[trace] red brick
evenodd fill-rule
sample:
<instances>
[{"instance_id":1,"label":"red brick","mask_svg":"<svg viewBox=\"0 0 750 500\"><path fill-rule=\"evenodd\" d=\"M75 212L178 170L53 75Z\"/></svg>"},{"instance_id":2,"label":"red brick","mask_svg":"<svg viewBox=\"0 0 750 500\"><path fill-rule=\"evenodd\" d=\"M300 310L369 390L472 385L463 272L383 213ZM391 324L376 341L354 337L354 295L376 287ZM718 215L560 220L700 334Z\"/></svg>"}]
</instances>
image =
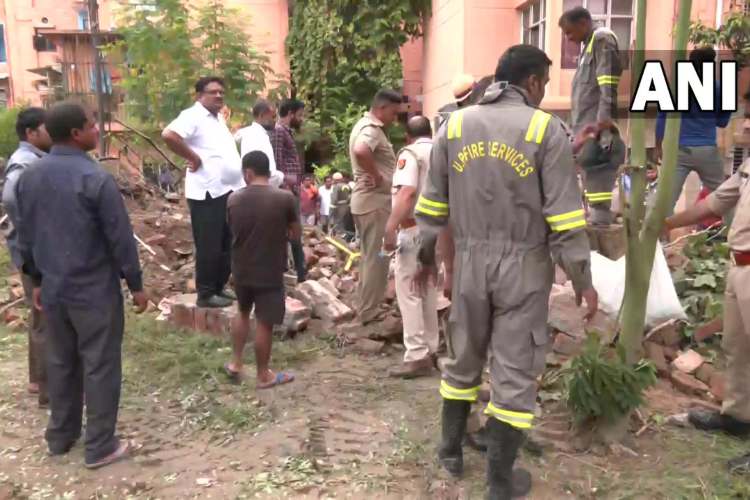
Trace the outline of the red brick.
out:
<instances>
[{"instance_id":1,"label":"red brick","mask_svg":"<svg viewBox=\"0 0 750 500\"><path fill-rule=\"evenodd\" d=\"M318 262L319 265L322 266L330 267L334 267L339 265L339 261L335 257L331 257L327 256L326 257L322 257Z\"/></svg>"},{"instance_id":2,"label":"red brick","mask_svg":"<svg viewBox=\"0 0 750 500\"><path fill-rule=\"evenodd\" d=\"M714 367L709 363L705 363L694 373L695 377L706 384L710 384L711 380L714 375L716 371Z\"/></svg>"},{"instance_id":3,"label":"red brick","mask_svg":"<svg viewBox=\"0 0 750 500\"><path fill-rule=\"evenodd\" d=\"M664 346L648 341L644 343L644 347L647 358L653 362L660 376L669 376L670 370L664 351Z\"/></svg>"},{"instance_id":4,"label":"red brick","mask_svg":"<svg viewBox=\"0 0 750 500\"><path fill-rule=\"evenodd\" d=\"M170 319L173 324L178 327L192 330L195 329L195 307L192 305L179 303L171 305L171 310Z\"/></svg>"},{"instance_id":5,"label":"red brick","mask_svg":"<svg viewBox=\"0 0 750 500\"><path fill-rule=\"evenodd\" d=\"M704 363L704 358L697 352L691 349L683 353L676 359L672 363L675 368L687 374L694 374Z\"/></svg>"},{"instance_id":6,"label":"red brick","mask_svg":"<svg viewBox=\"0 0 750 500\"><path fill-rule=\"evenodd\" d=\"M209 310L206 315L206 331L217 337L224 338L229 336L231 331L231 318L224 310Z\"/></svg>"},{"instance_id":7,"label":"red brick","mask_svg":"<svg viewBox=\"0 0 750 500\"><path fill-rule=\"evenodd\" d=\"M318 263L319 258L310 248L306 247L304 249L306 267L311 267Z\"/></svg>"},{"instance_id":8,"label":"red brick","mask_svg":"<svg viewBox=\"0 0 750 500\"><path fill-rule=\"evenodd\" d=\"M209 310L203 308L195 307L195 323L194 330L202 332L208 332L207 323L207 315Z\"/></svg>"},{"instance_id":9,"label":"red brick","mask_svg":"<svg viewBox=\"0 0 750 500\"><path fill-rule=\"evenodd\" d=\"M671 362L679 356L680 352L679 350L673 347L663 346L663 350L667 360Z\"/></svg>"},{"instance_id":10,"label":"red brick","mask_svg":"<svg viewBox=\"0 0 750 500\"><path fill-rule=\"evenodd\" d=\"M358 338L352 346L352 349L360 353L365 354L380 354L383 350L385 346L385 342L372 340L365 338Z\"/></svg>"},{"instance_id":11,"label":"red brick","mask_svg":"<svg viewBox=\"0 0 750 500\"><path fill-rule=\"evenodd\" d=\"M674 386L683 393L690 395L704 395L710 390L708 386L691 375L689 375L678 370L674 370L671 374L671 379Z\"/></svg>"},{"instance_id":12,"label":"red brick","mask_svg":"<svg viewBox=\"0 0 750 500\"><path fill-rule=\"evenodd\" d=\"M724 373L717 371L715 371L711 378L710 385L710 390L712 395L719 401L724 401L726 394L726 378Z\"/></svg>"},{"instance_id":13,"label":"red brick","mask_svg":"<svg viewBox=\"0 0 750 500\"><path fill-rule=\"evenodd\" d=\"M566 356L571 356L579 354L583 348L584 340L578 340L564 333L558 333L555 337L553 345L553 352Z\"/></svg>"},{"instance_id":14,"label":"red brick","mask_svg":"<svg viewBox=\"0 0 750 500\"><path fill-rule=\"evenodd\" d=\"M144 240L149 245L158 245L166 241L167 240L167 236L163 234L156 234Z\"/></svg>"}]
</instances>

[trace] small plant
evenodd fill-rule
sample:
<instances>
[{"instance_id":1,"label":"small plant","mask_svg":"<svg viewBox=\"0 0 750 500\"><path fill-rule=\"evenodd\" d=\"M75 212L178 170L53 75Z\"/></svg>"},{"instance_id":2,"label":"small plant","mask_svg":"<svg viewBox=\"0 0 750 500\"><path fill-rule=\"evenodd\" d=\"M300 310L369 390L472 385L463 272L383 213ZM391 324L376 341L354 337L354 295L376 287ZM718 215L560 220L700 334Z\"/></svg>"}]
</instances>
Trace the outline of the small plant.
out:
<instances>
[{"instance_id":1,"label":"small plant","mask_svg":"<svg viewBox=\"0 0 750 500\"><path fill-rule=\"evenodd\" d=\"M689 319L691 325L704 323L721 315L723 310L723 296L726 284L725 279L726 268L729 260L729 249L726 242L714 240L705 232L692 237L684 248L683 253L689 260L684 267L673 272L672 276L678 294ZM693 326L688 326L685 332L688 336L692 335Z\"/></svg>"},{"instance_id":2,"label":"small plant","mask_svg":"<svg viewBox=\"0 0 750 500\"><path fill-rule=\"evenodd\" d=\"M618 345L615 356L601 345L597 335L590 334L581 356L574 358L566 376L567 404L574 416L576 423L580 426L602 423L613 423L626 416L633 410L642 404L644 390L656 383L656 370L652 363L642 360L634 365L627 364L623 347Z\"/></svg>"}]
</instances>

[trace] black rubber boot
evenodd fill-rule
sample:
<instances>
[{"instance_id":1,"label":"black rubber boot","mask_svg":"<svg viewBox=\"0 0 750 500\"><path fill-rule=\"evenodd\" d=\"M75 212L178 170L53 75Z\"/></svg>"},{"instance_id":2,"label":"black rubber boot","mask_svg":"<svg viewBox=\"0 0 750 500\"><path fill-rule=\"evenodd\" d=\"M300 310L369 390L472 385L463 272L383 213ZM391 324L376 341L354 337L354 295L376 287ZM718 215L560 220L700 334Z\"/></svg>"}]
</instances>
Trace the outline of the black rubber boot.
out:
<instances>
[{"instance_id":1,"label":"black rubber boot","mask_svg":"<svg viewBox=\"0 0 750 500\"><path fill-rule=\"evenodd\" d=\"M442 442L438 452L439 460L441 464L449 473L455 477L460 477L463 472L463 462L462 445L471 404L466 401L448 400L444 398L442 409Z\"/></svg>"},{"instance_id":2,"label":"black rubber boot","mask_svg":"<svg viewBox=\"0 0 750 500\"><path fill-rule=\"evenodd\" d=\"M709 431L722 431L734 436L747 438L750 434L750 423L744 422L736 419L729 415L723 414L719 412L713 412L702 410L691 410L688 414L688 419L697 429Z\"/></svg>"},{"instance_id":3,"label":"black rubber boot","mask_svg":"<svg viewBox=\"0 0 750 500\"><path fill-rule=\"evenodd\" d=\"M483 453L487 451L487 431L485 426L478 428L480 429L473 433L466 433L465 440L465 444L475 450Z\"/></svg>"},{"instance_id":4,"label":"black rubber boot","mask_svg":"<svg viewBox=\"0 0 750 500\"><path fill-rule=\"evenodd\" d=\"M494 418L490 418L486 424L488 445L487 456L488 464L487 473L488 491L487 500L507 500L527 495L531 489L531 476L529 472L521 468L515 469L513 467L519 450L525 439L523 432Z\"/></svg>"}]
</instances>

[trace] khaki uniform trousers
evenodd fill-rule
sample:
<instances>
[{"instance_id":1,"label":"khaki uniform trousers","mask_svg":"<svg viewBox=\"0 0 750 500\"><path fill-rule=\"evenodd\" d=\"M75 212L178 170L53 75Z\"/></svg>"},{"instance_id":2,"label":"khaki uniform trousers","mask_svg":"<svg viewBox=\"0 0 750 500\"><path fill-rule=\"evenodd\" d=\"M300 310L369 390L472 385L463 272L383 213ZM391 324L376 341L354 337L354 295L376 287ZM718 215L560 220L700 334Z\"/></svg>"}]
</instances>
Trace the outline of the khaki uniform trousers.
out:
<instances>
[{"instance_id":1,"label":"khaki uniform trousers","mask_svg":"<svg viewBox=\"0 0 750 500\"><path fill-rule=\"evenodd\" d=\"M726 385L726 394L722 409L723 413L742 421L750 423L750 288L748 284L750 280L750 266L733 266L729 270L725 295L724 309L723 348L727 357Z\"/></svg>"},{"instance_id":2,"label":"khaki uniform trousers","mask_svg":"<svg viewBox=\"0 0 750 500\"><path fill-rule=\"evenodd\" d=\"M360 237L361 255L359 270L358 297L358 317L361 322L366 323L376 319L380 311L380 306L384 299L388 281L389 258L381 256L385 228L390 212L386 209L380 209L360 215L354 215L354 222Z\"/></svg>"},{"instance_id":3,"label":"khaki uniform trousers","mask_svg":"<svg viewBox=\"0 0 750 500\"><path fill-rule=\"evenodd\" d=\"M418 270L419 230L417 226L399 231L395 271L396 290L397 298L403 321L403 332L405 349L404 362L419 361L437 352L439 341L439 326L437 310L437 288L433 282L428 286L425 296L421 296L413 290L412 280Z\"/></svg>"},{"instance_id":4,"label":"khaki uniform trousers","mask_svg":"<svg viewBox=\"0 0 750 500\"><path fill-rule=\"evenodd\" d=\"M443 376L440 392L444 399L475 402L480 388L482 371L489 356L491 399L485 414L520 429L531 428L536 406L537 385L536 378L543 372L549 339L547 322L549 297L553 276L553 269L548 248L544 246L533 249L521 249L509 242L477 242L457 243L451 308L450 325L446 332L449 359L443 364Z\"/></svg>"}]
</instances>

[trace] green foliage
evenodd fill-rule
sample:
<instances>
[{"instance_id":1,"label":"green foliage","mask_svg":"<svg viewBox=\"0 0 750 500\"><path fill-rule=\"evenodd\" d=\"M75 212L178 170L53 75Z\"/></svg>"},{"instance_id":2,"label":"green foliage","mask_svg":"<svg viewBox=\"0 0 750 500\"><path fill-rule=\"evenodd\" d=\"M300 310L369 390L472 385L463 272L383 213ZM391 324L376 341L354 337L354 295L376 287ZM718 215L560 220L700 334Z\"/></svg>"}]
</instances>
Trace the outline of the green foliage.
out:
<instances>
[{"instance_id":1,"label":"green foliage","mask_svg":"<svg viewBox=\"0 0 750 500\"><path fill-rule=\"evenodd\" d=\"M14 107L15 108L0 109L0 157L1 157L7 160L17 147L19 142L15 129L18 114L22 108Z\"/></svg>"},{"instance_id":2,"label":"green foliage","mask_svg":"<svg viewBox=\"0 0 750 500\"><path fill-rule=\"evenodd\" d=\"M348 141L351 128L369 106L371 99L379 88L401 89L403 75L400 48L411 37L421 36L422 21L430 12L431 0L302 0L295 3L286 47L293 81L298 97L307 102L311 120L320 125L320 137L329 144L335 154L330 167L339 171L351 171L348 159Z\"/></svg>"},{"instance_id":3,"label":"green foliage","mask_svg":"<svg viewBox=\"0 0 750 500\"><path fill-rule=\"evenodd\" d=\"M692 325L700 324L713 319L721 315L723 311L723 296L726 284L725 279L726 270L729 260L729 248L726 242L711 241L708 233L701 233L691 238L683 250L684 255L690 260L682 269L677 269L672 275L675 286L684 308ZM691 335L694 326L687 326L686 334Z\"/></svg>"},{"instance_id":4,"label":"green foliage","mask_svg":"<svg viewBox=\"0 0 750 500\"><path fill-rule=\"evenodd\" d=\"M619 344L616 356L608 356L605 347L601 345L597 335L591 334L588 339L582 354L574 358L565 376L567 389L567 404L579 425L615 422L642 404L644 390L656 383L656 370L652 363L642 360L634 365L627 364L624 348Z\"/></svg>"},{"instance_id":5,"label":"green foliage","mask_svg":"<svg viewBox=\"0 0 750 500\"><path fill-rule=\"evenodd\" d=\"M732 51L734 59L737 60L740 66L745 66L750 65L750 16L740 12L735 12L727 18L724 24L717 29L704 25L701 21L697 21L691 24L690 29L690 42L698 46L712 46L716 45Z\"/></svg>"},{"instance_id":6,"label":"green foliage","mask_svg":"<svg viewBox=\"0 0 750 500\"><path fill-rule=\"evenodd\" d=\"M250 37L243 31L242 24L248 22L248 16L237 9L227 8L219 0L211 0L202 6L194 7L186 0L150 0L147 8L122 10L118 31L124 38L109 47L109 51L121 54L125 65L122 84L127 94L126 108L130 119L157 127L164 125L192 103L194 82L198 77L213 74L224 77L227 83L226 102L237 116L246 121L258 92L266 87L266 75L270 73L267 56L254 49Z\"/></svg>"},{"instance_id":7,"label":"green foliage","mask_svg":"<svg viewBox=\"0 0 750 500\"><path fill-rule=\"evenodd\" d=\"M314 173L315 179L318 184L322 184L326 178L334 172L333 168L329 165L325 165L321 166L314 166Z\"/></svg>"},{"instance_id":8,"label":"green foliage","mask_svg":"<svg viewBox=\"0 0 750 500\"><path fill-rule=\"evenodd\" d=\"M268 65L269 57L253 48L250 37L244 32L241 23L246 23L248 18L242 16L240 10L223 7L225 2L219 0L211 0L205 5L197 9L197 22L201 40L200 46L201 66L214 74L221 75L225 80L227 87L226 104L241 118L243 123L250 121L252 104L258 95L266 86L265 74L271 71Z\"/></svg>"}]
</instances>

